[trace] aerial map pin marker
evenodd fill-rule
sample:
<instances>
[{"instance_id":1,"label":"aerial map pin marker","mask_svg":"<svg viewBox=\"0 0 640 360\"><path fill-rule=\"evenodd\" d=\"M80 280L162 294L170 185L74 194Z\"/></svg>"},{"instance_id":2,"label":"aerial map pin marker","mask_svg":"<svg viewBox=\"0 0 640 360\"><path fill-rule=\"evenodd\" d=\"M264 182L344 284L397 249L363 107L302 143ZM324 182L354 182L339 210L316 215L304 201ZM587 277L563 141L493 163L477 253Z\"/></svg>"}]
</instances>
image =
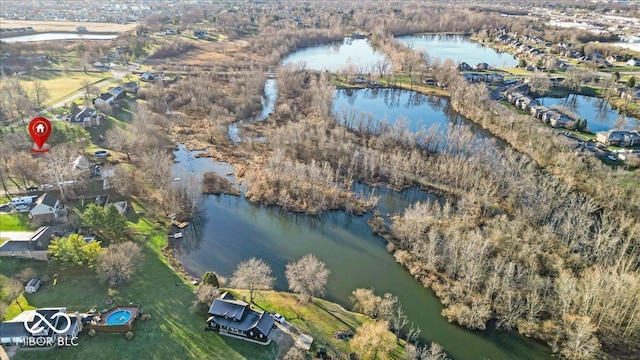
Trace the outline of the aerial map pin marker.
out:
<instances>
[{"instance_id":1,"label":"aerial map pin marker","mask_svg":"<svg viewBox=\"0 0 640 360\"><path fill-rule=\"evenodd\" d=\"M46 152L50 149L43 149L43 146L46 142L51 133L52 129L51 123L46 118L42 117L36 117L32 119L29 125L29 130L30 134L38 148L32 147L31 152Z\"/></svg>"}]
</instances>

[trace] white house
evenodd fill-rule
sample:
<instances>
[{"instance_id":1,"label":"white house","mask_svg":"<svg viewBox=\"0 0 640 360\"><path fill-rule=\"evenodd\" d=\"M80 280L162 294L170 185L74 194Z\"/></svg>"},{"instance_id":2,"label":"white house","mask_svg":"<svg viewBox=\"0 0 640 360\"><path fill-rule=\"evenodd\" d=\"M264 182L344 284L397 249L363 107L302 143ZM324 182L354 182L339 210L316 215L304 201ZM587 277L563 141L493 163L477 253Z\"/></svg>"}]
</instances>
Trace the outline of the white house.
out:
<instances>
[{"instance_id":1,"label":"white house","mask_svg":"<svg viewBox=\"0 0 640 360\"><path fill-rule=\"evenodd\" d=\"M634 58L631 59L626 62L627 67L628 66L640 66L640 59Z\"/></svg>"},{"instance_id":2,"label":"white house","mask_svg":"<svg viewBox=\"0 0 640 360\"><path fill-rule=\"evenodd\" d=\"M34 207L30 210L29 214L29 218L35 221L48 222L55 222L58 218L60 210L60 203L57 196L50 192L47 192L38 198Z\"/></svg>"}]
</instances>

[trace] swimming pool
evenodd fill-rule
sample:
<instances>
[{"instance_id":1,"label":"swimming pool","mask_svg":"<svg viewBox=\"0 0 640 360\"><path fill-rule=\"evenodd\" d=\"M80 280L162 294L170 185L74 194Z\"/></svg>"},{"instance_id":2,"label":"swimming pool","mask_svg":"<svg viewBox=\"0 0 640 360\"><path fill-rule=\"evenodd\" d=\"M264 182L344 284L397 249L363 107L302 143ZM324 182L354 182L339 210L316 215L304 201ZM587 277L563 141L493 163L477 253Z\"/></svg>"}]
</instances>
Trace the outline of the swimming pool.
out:
<instances>
[{"instance_id":1,"label":"swimming pool","mask_svg":"<svg viewBox=\"0 0 640 360\"><path fill-rule=\"evenodd\" d=\"M106 316L105 323L108 325L122 325L127 323L131 318L132 313L128 310L118 310Z\"/></svg>"}]
</instances>

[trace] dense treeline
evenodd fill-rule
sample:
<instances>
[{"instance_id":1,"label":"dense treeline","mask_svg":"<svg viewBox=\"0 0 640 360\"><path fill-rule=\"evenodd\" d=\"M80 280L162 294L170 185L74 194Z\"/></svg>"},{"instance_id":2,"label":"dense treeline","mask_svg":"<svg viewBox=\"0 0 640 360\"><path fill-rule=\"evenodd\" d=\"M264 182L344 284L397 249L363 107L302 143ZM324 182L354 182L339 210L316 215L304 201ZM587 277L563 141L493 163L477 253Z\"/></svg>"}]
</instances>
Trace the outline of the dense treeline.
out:
<instances>
[{"instance_id":1,"label":"dense treeline","mask_svg":"<svg viewBox=\"0 0 640 360\"><path fill-rule=\"evenodd\" d=\"M640 225L637 221L640 210L639 175L623 170L612 170L594 158L576 157L561 137L556 136L551 129L542 127L530 117L517 115L489 99L486 85L470 84L449 67L436 64L432 69L435 78L448 84L452 106L535 160L508 150L488 151L484 146L472 147L468 151L452 152L445 147L425 162L443 164L435 172L459 197L440 203L417 204L395 219L388 235L397 259L417 277L433 287L447 307L443 313L452 320L472 328L483 328L489 318L496 318L499 327L516 328L522 333L544 339L566 358L590 358L598 355L601 347L622 357L631 357L638 351L637 334L640 329L640 281L639 266ZM371 223L382 234L381 222L375 221ZM553 175L540 171L539 164ZM482 186L468 186L475 181Z\"/></svg>"}]
</instances>

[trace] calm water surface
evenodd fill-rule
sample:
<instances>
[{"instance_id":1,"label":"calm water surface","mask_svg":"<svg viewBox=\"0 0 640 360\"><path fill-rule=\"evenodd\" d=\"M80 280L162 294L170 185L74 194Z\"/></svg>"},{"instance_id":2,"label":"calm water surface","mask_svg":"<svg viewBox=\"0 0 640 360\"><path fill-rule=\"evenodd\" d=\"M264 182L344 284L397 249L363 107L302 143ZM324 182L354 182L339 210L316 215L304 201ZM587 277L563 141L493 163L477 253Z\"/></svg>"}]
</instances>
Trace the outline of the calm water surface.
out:
<instances>
[{"instance_id":1,"label":"calm water surface","mask_svg":"<svg viewBox=\"0 0 640 360\"><path fill-rule=\"evenodd\" d=\"M499 53L491 48L470 40L468 36L458 35L424 34L412 35L402 36L395 38L400 42L417 50L426 50L432 59L438 58L442 61L450 59L457 63L461 62L465 62L472 66L479 63L486 63L495 67L514 67L518 64L518 60L508 53Z\"/></svg>"},{"instance_id":2,"label":"calm water surface","mask_svg":"<svg viewBox=\"0 0 640 360\"><path fill-rule=\"evenodd\" d=\"M225 195L206 197L204 204L206 218L201 226L189 226L186 237L177 250L177 256L188 271L198 276L211 269L225 277L229 278L239 263L251 257L261 258L271 266L277 279L276 289L287 290L284 274L286 264L310 253L315 254L331 271L325 297L351 309L349 297L353 290L360 287L373 288L381 295L388 291L399 297L406 313L422 330L422 340L439 342L450 355L457 359L548 359L549 355L545 347L520 336L496 331L474 332L449 324L441 314L442 306L432 292L417 281L402 267L398 265L387 251L385 240L372 234L366 222L370 215L354 216L338 210L314 217L286 212L276 207L268 207L252 204L244 198ZM384 216L399 212L413 202L433 197L415 188L399 193L360 185L354 191L367 193L374 190L380 197L379 210ZM181 146L176 152L178 173L212 171L225 175L228 171L228 165L214 163L211 159L194 157Z\"/></svg>"},{"instance_id":3,"label":"calm water surface","mask_svg":"<svg viewBox=\"0 0 640 360\"><path fill-rule=\"evenodd\" d=\"M611 109L610 105L603 99L581 95L569 95L566 97L556 98L550 97L546 97L538 99L542 105L549 106L557 105L561 106L577 114L582 119L587 119L587 128L592 132L607 131L616 128L631 130L640 125L640 123L637 119L619 114L615 110Z\"/></svg>"},{"instance_id":4,"label":"calm water surface","mask_svg":"<svg viewBox=\"0 0 640 360\"><path fill-rule=\"evenodd\" d=\"M363 73L371 72L372 67L375 63L384 58L384 55L375 51L370 45L368 39L356 39L352 40L345 38L343 42L317 46L306 48L295 52L285 57L280 63L284 65L305 62L306 68L316 70L326 70L334 72L345 68L349 65L353 65Z\"/></svg>"}]
</instances>

